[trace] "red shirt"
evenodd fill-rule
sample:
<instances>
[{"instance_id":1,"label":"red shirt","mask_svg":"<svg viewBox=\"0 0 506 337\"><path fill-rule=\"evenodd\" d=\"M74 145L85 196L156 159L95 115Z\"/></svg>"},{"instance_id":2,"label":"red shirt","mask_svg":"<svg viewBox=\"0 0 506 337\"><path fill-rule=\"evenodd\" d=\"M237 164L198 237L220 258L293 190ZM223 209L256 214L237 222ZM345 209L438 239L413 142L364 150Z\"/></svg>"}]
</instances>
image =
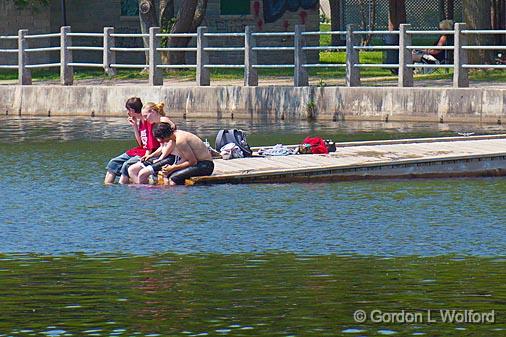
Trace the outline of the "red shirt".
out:
<instances>
[{"instance_id":1,"label":"red shirt","mask_svg":"<svg viewBox=\"0 0 506 337\"><path fill-rule=\"evenodd\" d=\"M139 131L141 142L138 146L127 151L126 150L126 154L130 156L144 156L147 150L151 152L157 149L160 145L154 136L152 131L153 125L146 121L141 120L139 124Z\"/></svg>"}]
</instances>

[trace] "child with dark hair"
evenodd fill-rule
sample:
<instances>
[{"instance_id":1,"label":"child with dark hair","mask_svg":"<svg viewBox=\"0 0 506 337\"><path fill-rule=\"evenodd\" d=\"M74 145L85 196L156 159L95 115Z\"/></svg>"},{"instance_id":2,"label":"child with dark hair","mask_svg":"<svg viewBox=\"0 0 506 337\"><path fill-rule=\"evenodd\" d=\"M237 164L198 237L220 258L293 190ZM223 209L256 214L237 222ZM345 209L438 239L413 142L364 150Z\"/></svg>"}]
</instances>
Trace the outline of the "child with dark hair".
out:
<instances>
[{"instance_id":1,"label":"child with dark hair","mask_svg":"<svg viewBox=\"0 0 506 337\"><path fill-rule=\"evenodd\" d=\"M140 160L144 156L148 155L159 147L159 143L155 139L152 134L152 124L145 120L141 114L143 105L141 99L137 97L131 97L126 102L125 106L127 110L129 124L132 126L135 138L138 146L128 150L124 153L110 160L106 167L107 171L104 181L105 184L110 184L114 183L116 177L120 175L119 184L128 184L130 179L128 172L129 167Z\"/></svg>"},{"instance_id":2,"label":"child with dark hair","mask_svg":"<svg viewBox=\"0 0 506 337\"><path fill-rule=\"evenodd\" d=\"M214 164L210 153L207 147L201 139L195 135L189 132L173 129L170 124L164 123L159 123L153 130L155 138L162 144L170 142L174 142L172 153L180 158L178 162L164 166L161 171L168 179L170 185L183 185L186 179L193 177L211 175L214 169Z\"/></svg>"}]
</instances>

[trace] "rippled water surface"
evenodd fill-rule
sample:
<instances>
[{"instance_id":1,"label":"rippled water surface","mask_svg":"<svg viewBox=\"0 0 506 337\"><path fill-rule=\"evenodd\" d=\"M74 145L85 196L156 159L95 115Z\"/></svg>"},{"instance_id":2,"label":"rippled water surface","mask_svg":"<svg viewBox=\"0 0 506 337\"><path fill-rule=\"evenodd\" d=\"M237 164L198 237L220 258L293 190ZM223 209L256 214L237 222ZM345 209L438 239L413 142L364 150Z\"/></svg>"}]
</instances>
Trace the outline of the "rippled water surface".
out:
<instances>
[{"instance_id":1,"label":"rippled water surface","mask_svg":"<svg viewBox=\"0 0 506 337\"><path fill-rule=\"evenodd\" d=\"M165 187L102 186L106 162L132 145L131 132L123 119L0 118L0 210L0 335L167 336L225 336L332 336L337 335L370 336L390 334L407 335L504 335L506 308L506 237L505 178L410 180L394 180L316 184L229 185L169 188ZM350 123L307 124L247 122L177 121L181 128L188 129L211 141L219 128L240 127L248 132L250 145L299 142L308 134L317 134L337 140L376 139L446 135L471 131L478 133L505 132L500 126L472 129L468 126ZM439 310L447 308L497 312L495 324L460 324L436 323L405 324L354 323L353 311Z\"/></svg>"}]
</instances>

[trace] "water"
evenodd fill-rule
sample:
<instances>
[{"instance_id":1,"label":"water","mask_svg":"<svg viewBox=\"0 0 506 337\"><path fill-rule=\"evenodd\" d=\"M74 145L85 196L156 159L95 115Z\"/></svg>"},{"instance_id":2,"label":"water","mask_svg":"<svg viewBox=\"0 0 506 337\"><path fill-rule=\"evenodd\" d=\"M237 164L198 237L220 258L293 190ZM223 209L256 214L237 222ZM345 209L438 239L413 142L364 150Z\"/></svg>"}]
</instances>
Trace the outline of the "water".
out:
<instances>
[{"instance_id":1,"label":"water","mask_svg":"<svg viewBox=\"0 0 506 337\"><path fill-rule=\"evenodd\" d=\"M506 178L367 181L319 184L224 185L187 188L102 186L106 161L131 145L131 132L122 119L2 118L0 130L0 210L0 336L66 336L291 336L474 335L503 336L506 328L505 209ZM321 134L337 140L391 138L454 134L458 131L504 132L500 126L472 129L468 126L389 124L387 131L377 131L382 123L274 124L243 122L190 121L177 124L212 140L218 128L240 127L248 131L250 145L300 142L307 134ZM450 309L485 311L496 310L496 322L483 324L431 323L358 323L353 320L353 312L360 309L369 313L375 309L387 312Z\"/></svg>"}]
</instances>

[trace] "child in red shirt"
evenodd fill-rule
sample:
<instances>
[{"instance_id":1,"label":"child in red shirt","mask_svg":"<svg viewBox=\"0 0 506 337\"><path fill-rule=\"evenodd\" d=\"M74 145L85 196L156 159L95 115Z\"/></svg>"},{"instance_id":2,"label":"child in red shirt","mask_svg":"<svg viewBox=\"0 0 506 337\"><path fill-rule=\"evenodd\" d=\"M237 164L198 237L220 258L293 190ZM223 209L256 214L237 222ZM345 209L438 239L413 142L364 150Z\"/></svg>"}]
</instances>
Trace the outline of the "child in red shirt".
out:
<instances>
[{"instance_id":1,"label":"child in red shirt","mask_svg":"<svg viewBox=\"0 0 506 337\"><path fill-rule=\"evenodd\" d=\"M135 138L137 142L138 146L128 150L124 153L110 160L106 167L107 171L104 181L105 184L110 184L114 183L116 177L120 175L119 184L125 184L129 183L129 179L128 168L143 158L156 150L160 145L156 139L152 136L152 127L153 125L143 118L141 113L142 109L142 101L137 97L133 97L128 99L125 105L128 113L128 121L133 129Z\"/></svg>"}]
</instances>

